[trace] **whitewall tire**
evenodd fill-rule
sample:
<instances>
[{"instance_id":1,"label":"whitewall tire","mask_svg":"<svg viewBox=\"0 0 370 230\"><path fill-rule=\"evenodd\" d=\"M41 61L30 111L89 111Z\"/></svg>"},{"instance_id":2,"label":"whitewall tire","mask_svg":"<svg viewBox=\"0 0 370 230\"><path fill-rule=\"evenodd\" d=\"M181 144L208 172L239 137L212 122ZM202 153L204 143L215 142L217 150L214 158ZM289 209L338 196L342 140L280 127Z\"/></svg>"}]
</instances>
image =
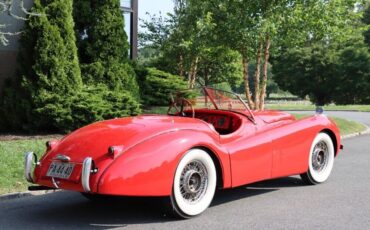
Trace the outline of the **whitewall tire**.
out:
<instances>
[{"instance_id":1,"label":"whitewall tire","mask_svg":"<svg viewBox=\"0 0 370 230\"><path fill-rule=\"evenodd\" d=\"M315 138L311 146L310 151L308 162L308 171L301 175L302 180L307 184L313 185L322 183L326 181L329 177L331 173L334 164L335 152L333 142L329 135L325 133L319 133Z\"/></svg>"},{"instance_id":2,"label":"whitewall tire","mask_svg":"<svg viewBox=\"0 0 370 230\"><path fill-rule=\"evenodd\" d=\"M199 149L192 149L185 154L177 166L173 184L173 191L171 197L172 208L175 215L182 218L190 218L199 215L207 209L212 202L215 192L217 180L217 175L215 166L213 161L209 154L203 150Z\"/></svg>"}]
</instances>

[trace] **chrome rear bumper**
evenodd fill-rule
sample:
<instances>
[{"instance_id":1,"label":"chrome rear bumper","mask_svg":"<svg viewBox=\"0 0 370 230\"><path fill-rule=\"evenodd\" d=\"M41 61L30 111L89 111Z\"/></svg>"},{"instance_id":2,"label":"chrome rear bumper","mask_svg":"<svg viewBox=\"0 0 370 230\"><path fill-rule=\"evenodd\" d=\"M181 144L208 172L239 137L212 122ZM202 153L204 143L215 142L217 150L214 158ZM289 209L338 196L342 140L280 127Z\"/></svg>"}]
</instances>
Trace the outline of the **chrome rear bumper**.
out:
<instances>
[{"instance_id":1,"label":"chrome rear bumper","mask_svg":"<svg viewBox=\"0 0 370 230\"><path fill-rule=\"evenodd\" d=\"M95 167L94 163L91 157L87 157L83 162L82 167L81 178L81 182L84 192L88 192L87 193L91 192L90 183L90 177L91 173L97 173L98 169L96 168ZM37 156L32 152L27 152L25 155L25 170L24 172L26 180L31 183L34 183L33 170L32 172L33 167L31 166L39 164L37 161ZM58 189L59 187L56 183L53 177L52 180L54 187Z\"/></svg>"},{"instance_id":2,"label":"chrome rear bumper","mask_svg":"<svg viewBox=\"0 0 370 230\"><path fill-rule=\"evenodd\" d=\"M90 183L89 185L90 179L90 175L92 171L92 168L93 162L91 157L87 157L89 158L85 158L85 159L83 162L81 177L82 186L85 192L89 193L90 191L91 193Z\"/></svg>"},{"instance_id":3,"label":"chrome rear bumper","mask_svg":"<svg viewBox=\"0 0 370 230\"><path fill-rule=\"evenodd\" d=\"M34 183L33 173L32 170L32 165L36 165L37 163L37 156L32 152L27 152L25 155L25 170L24 172L26 180L31 183Z\"/></svg>"}]
</instances>

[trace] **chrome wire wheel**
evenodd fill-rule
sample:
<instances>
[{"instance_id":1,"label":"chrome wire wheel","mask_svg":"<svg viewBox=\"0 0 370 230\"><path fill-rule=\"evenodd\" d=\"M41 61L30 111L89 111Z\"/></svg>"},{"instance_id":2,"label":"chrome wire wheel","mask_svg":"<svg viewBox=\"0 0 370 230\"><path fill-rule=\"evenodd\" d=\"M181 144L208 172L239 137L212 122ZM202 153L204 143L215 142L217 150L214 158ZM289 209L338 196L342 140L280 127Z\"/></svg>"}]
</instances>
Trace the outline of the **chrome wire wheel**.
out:
<instances>
[{"instance_id":1,"label":"chrome wire wheel","mask_svg":"<svg viewBox=\"0 0 370 230\"><path fill-rule=\"evenodd\" d=\"M215 193L217 178L216 168L212 159L208 153L200 149L192 149L187 152L180 161L177 167L174 179L173 188L173 192L170 198L174 214L179 217L184 218L188 218L196 216L205 211L211 203Z\"/></svg>"},{"instance_id":2,"label":"chrome wire wheel","mask_svg":"<svg viewBox=\"0 0 370 230\"><path fill-rule=\"evenodd\" d=\"M329 161L329 152L327 144L323 141L319 141L314 148L312 155L312 164L313 170L314 170L319 173L323 171L327 166Z\"/></svg>"},{"instance_id":3,"label":"chrome wire wheel","mask_svg":"<svg viewBox=\"0 0 370 230\"><path fill-rule=\"evenodd\" d=\"M180 180L180 188L181 194L184 199L191 204L196 203L201 200L204 195L207 188L208 182L208 174L207 170L205 166L201 161L195 160L186 165L181 175Z\"/></svg>"},{"instance_id":4,"label":"chrome wire wheel","mask_svg":"<svg viewBox=\"0 0 370 230\"><path fill-rule=\"evenodd\" d=\"M304 182L311 185L318 184L325 182L329 177L331 173L334 164L335 152L333 142L331 138L328 134L324 133L319 133L315 138L312 143L309 156L308 170L305 174L301 174L301 178L302 178Z\"/></svg>"}]
</instances>

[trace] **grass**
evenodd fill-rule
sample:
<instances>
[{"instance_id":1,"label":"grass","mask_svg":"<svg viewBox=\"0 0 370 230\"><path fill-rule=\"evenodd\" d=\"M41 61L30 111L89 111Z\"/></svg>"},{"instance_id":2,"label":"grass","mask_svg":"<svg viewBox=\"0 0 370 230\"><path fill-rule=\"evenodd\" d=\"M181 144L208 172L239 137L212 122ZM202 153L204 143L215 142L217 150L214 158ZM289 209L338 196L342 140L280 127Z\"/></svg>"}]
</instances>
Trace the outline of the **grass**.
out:
<instances>
[{"instance_id":1,"label":"grass","mask_svg":"<svg viewBox=\"0 0 370 230\"><path fill-rule=\"evenodd\" d=\"M317 106L307 103L300 103L288 102L285 104L281 103L277 104L268 104L266 105L266 109L275 110L281 110L290 111L294 110L301 111L299 110L308 111L315 111L316 107ZM366 112L370 112L370 105L328 105L323 107L325 111L351 111ZM144 114L166 114L167 112L168 106L164 107L153 107L145 109L144 110Z\"/></svg>"},{"instance_id":2,"label":"grass","mask_svg":"<svg viewBox=\"0 0 370 230\"><path fill-rule=\"evenodd\" d=\"M44 152L45 148L45 142L48 140L42 139L30 139L32 140L0 141L0 194L23 191L27 191L27 186L29 185L24 178L23 171L24 173L24 153L28 151L34 151L39 156ZM365 130L366 127L360 123L340 118L332 117L339 127L342 135L345 135L353 133L357 133ZM298 114L293 114L297 119L301 119L310 115ZM163 108L159 108L158 110L151 110L150 113L161 113L165 112Z\"/></svg>"},{"instance_id":3,"label":"grass","mask_svg":"<svg viewBox=\"0 0 370 230\"><path fill-rule=\"evenodd\" d=\"M276 110L300 110L315 111L315 105L306 104L302 104L298 103L299 104L291 103L284 104L278 103L280 104L267 104L266 107L267 109ZM353 111L366 112L370 112L370 105L329 105L327 106L323 106L324 110L339 111Z\"/></svg>"},{"instance_id":4,"label":"grass","mask_svg":"<svg viewBox=\"0 0 370 230\"><path fill-rule=\"evenodd\" d=\"M27 182L24 178L24 153L32 150L40 156L45 149L45 144L46 140L42 140L28 140L6 141L0 141L0 194L2 194L20 191L26 191L29 184Z\"/></svg>"},{"instance_id":5,"label":"grass","mask_svg":"<svg viewBox=\"0 0 370 230\"><path fill-rule=\"evenodd\" d=\"M154 107L147 108L143 110L143 114L167 114L167 113L169 106L152 106Z\"/></svg>"},{"instance_id":6,"label":"grass","mask_svg":"<svg viewBox=\"0 0 370 230\"><path fill-rule=\"evenodd\" d=\"M342 136L350 134L358 133L366 130L367 128L366 126L358 122L345 119L336 117L329 117L336 123L340 130L340 132ZM302 119L306 117L312 116L313 115L301 114L292 114L298 119Z\"/></svg>"}]
</instances>

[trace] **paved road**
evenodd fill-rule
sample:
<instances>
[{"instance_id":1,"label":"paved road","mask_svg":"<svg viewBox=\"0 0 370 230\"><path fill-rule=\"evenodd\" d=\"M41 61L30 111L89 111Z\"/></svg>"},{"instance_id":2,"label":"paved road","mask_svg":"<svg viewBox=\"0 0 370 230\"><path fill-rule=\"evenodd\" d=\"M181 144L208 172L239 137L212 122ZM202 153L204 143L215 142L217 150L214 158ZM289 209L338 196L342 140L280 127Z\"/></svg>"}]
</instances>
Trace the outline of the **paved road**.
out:
<instances>
[{"instance_id":1,"label":"paved road","mask_svg":"<svg viewBox=\"0 0 370 230\"><path fill-rule=\"evenodd\" d=\"M324 184L316 186L304 186L298 177L291 177L268 181L234 189L218 192L212 205L203 215L190 220L180 221L175 221L163 215L158 206L158 200L140 200L120 201L104 204L93 204L78 194L70 192L61 192L35 197L30 197L0 202L0 229L106 229L111 228L134 229L242 229L362 229L370 229L370 135L344 140L345 149L337 159L330 179ZM362 119L368 120L364 123L370 124L370 116L352 115L345 114L348 119L357 116Z\"/></svg>"}]
</instances>

